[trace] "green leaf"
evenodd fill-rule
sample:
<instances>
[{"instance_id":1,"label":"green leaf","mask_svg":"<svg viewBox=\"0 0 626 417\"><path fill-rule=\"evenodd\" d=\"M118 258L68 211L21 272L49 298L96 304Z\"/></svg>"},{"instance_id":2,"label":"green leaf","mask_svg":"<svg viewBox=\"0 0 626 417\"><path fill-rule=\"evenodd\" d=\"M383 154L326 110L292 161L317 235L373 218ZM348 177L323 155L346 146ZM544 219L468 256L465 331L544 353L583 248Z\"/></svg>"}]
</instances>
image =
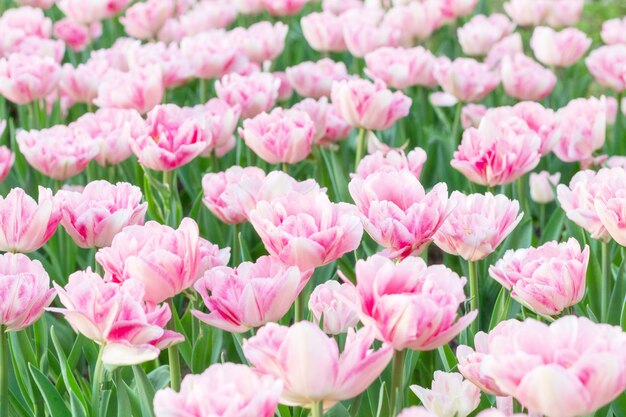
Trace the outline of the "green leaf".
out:
<instances>
[{"instance_id":1,"label":"green leaf","mask_svg":"<svg viewBox=\"0 0 626 417\"><path fill-rule=\"evenodd\" d=\"M35 367L31 364L29 364L29 370L43 398L47 408L51 416L67 416L71 415L70 411L60 395L52 384L45 375L44 375Z\"/></svg>"},{"instance_id":2,"label":"green leaf","mask_svg":"<svg viewBox=\"0 0 626 417\"><path fill-rule=\"evenodd\" d=\"M494 307L492 313L489 329L493 329L498 323L507 319L509 313L511 302L511 298L509 293L506 288L502 287L499 293Z\"/></svg>"},{"instance_id":3,"label":"green leaf","mask_svg":"<svg viewBox=\"0 0 626 417\"><path fill-rule=\"evenodd\" d=\"M138 365L134 365L132 368L135 379L135 383L141 409L142 417L154 417L153 410L152 410L155 391L142 367Z\"/></svg>"},{"instance_id":4,"label":"green leaf","mask_svg":"<svg viewBox=\"0 0 626 417\"><path fill-rule=\"evenodd\" d=\"M54 347L56 351L60 366L61 374L66 387L69 389L71 394L75 396L77 400L81 403L84 409L88 408L87 402L80 387L79 386L72 372L72 368L70 367L56 334L54 326L50 327L50 334Z\"/></svg>"},{"instance_id":5,"label":"green leaf","mask_svg":"<svg viewBox=\"0 0 626 417\"><path fill-rule=\"evenodd\" d=\"M445 371L449 372L456 367L457 363L457 359L451 347L447 344L442 347L438 348L439 356L443 364Z\"/></svg>"},{"instance_id":6,"label":"green leaf","mask_svg":"<svg viewBox=\"0 0 626 417\"><path fill-rule=\"evenodd\" d=\"M127 387L121 377L121 369L113 371L113 379L115 386L116 390L117 406L117 417L130 417L132 413L131 406L127 391Z\"/></svg>"},{"instance_id":7,"label":"green leaf","mask_svg":"<svg viewBox=\"0 0 626 417\"><path fill-rule=\"evenodd\" d=\"M611 406L611 410L612 410L616 417L626 417L626 393L622 393L616 400L614 400Z\"/></svg>"},{"instance_id":8,"label":"green leaf","mask_svg":"<svg viewBox=\"0 0 626 417\"><path fill-rule=\"evenodd\" d=\"M348 411L344 405L340 403L339 403L334 406L327 412L325 413L325 417L350 417L350 415Z\"/></svg>"},{"instance_id":9,"label":"green leaf","mask_svg":"<svg viewBox=\"0 0 626 417\"><path fill-rule=\"evenodd\" d=\"M564 227L564 223L566 215L564 210L557 208L552 215L548 221L544 229L541 234L541 238L542 242L556 241L560 241Z\"/></svg>"},{"instance_id":10,"label":"green leaf","mask_svg":"<svg viewBox=\"0 0 626 417\"><path fill-rule=\"evenodd\" d=\"M153 387L155 391L162 389L168 386L170 382L170 373L168 365L162 365L149 373L148 378Z\"/></svg>"}]
</instances>

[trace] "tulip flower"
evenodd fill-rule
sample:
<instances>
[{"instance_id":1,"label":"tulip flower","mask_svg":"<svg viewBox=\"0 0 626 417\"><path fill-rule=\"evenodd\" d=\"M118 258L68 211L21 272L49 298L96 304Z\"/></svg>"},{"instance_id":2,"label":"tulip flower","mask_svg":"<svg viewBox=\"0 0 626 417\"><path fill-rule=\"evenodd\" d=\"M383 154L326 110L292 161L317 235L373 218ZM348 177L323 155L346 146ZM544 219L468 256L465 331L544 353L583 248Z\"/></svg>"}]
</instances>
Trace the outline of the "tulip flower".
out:
<instances>
[{"instance_id":1,"label":"tulip flower","mask_svg":"<svg viewBox=\"0 0 626 417\"><path fill-rule=\"evenodd\" d=\"M283 52L288 31L288 26L280 22L272 24L266 20L250 25L247 29L239 31L235 28L235 43L239 45L243 53L250 61L262 64L267 61L271 61L277 58Z\"/></svg>"},{"instance_id":2,"label":"tulip flower","mask_svg":"<svg viewBox=\"0 0 626 417\"><path fill-rule=\"evenodd\" d=\"M160 103L163 97L164 91L163 78L159 66L152 66L128 72L123 72L114 70L108 71L98 88L98 94L93 103L100 107L128 109L133 109L143 114L147 113Z\"/></svg>"},{"instance_id":3,"label":"tulip flower","mask_svg":"<svg viewBox=\"0 0 626 417\"><path fill-rule=\"evenodd\" d=\"M458 373L448 373L440 371L435 371L431 389L426 389L420 386L414 385L410 388L416 395L427 410L439 417L466 417L476 409L480 402L480 390L474 385L470 381L464 380L462 375Z\"/></svg>"},{"instance_id":4,"label":"tulip flower","mask_svg":"<svg viewBox=\"0 0 626 417\"><path fill-rule=\"evenodd\" d=\"M422 149L417 147L406 154L402 151L392 150L385 154L381 150L367 156L362 159L357 167L354 177L365 179L370 175L382 172L391 172L407 170L416 178L419 179L424 165L427 158L427 153Z\"/></svg>"},{"instance_id":5,"label":"tulip flower","mask_svg":"<svg viewBox=\"0 0 626 417\"><path fill-rule=\"evenodd\" d=\"M575 26L580 20L585 2L582 0L551 0L549 4L548 12L546 18L546 24L552 27L562 27Z\"/></svg>"},{"instance_id":6,"label":"tulip flower","mask_svg":"<svg viewBox=\"0 0 626 417\"><path fill-rule=\"evenodd\" d=\"M346 283L342 284L336 281L328 281L325 283L321 284L316 287L311 294L308 305L313 317L313 323L320 325L326 334L335 335L345 333L350 329L355 327L360 321L357 309L355 307L358 303L358 295L352 285Z\"/></svg>"},{"instance_id":7,"label":"tulip flower","mask_svg":"<svg viewBox=\"0 0 626 417\"><path fill-rule=\"evenodd\" d=\"M0 182L4 181L8 175L10 170L15 162L15 155L10 149L5 146L0 146ZM0 130L4 130L2 127Z\"/></svg>"},{"instance_id":8,"label":"tulip flower","mask_svg":"<svg viewBox=\"0 0 626 417\"><path fill-rule=\"evenodd\" d=\"M370 22L366 19L351 18L342 20L343 35L347 50L356 58L361 58L379 48L389 46L387 47L398 46L400 39L400 32L398 29Z\"/></svg>"},{"instance_id":9,"label":"tulip flower","mask_svg":"<svg viewBox=\"0 0 626 417\"><path fill-rule=\"evenodd\" d=\"M286 73L287 78L295 91L303 97L320 98L324 96L330 97L332 84L336 81L347 80L349 76L344 62L335 62L326 58L316 62L303 62L291 67L287 68Z\"/></svg>"},{"instance_id":10,"label":"tulip flower","mask_svg":"<svg viewBox=\"0 0 626 417\"><path fill-rule=\"evenodd\" d=\"M593 158L593 153L604 145L606 138L607 108L604 96L599 99L591 97L586 99L582 98L571 100L566 107L560 109L557 113L557 119L560 132L560 138L553 150L559 159L566 162L580 162L585 163Z\"/></svg>"},{"instance_id":11,"label":"tulip flower","mask_svg":"<svg viewBox=\"0 0 626 417\"><path fill-rule=\"evenodd\" d=\"M537 27L534 31L530 43L531 47L537 59L543 64L554 67L569 67L576 63L586 52L589 48L592 41L584 33L577 29L573 28L568 28L559 32L547 27Z\"/></svg>"},{"instance_id":12,"label":"tulip flower","mask_svg":"<svg viewBox=\"0 0 626 417\"><path fill-rule=\"evenodd\" d=\"M301 19L302 34L312 49L321 52L340 52L346 50L342 26L342 19L329 12L324 12L320 13L312 13L308 14Z\"/></svg>"},{"instance_id":13,"label":"tulip flower","mask_svg":"<svg viewBox=\"0 0 626 417\"><path fill-rule=\"evenodd\" d=\"M102 78L110 69L109 63L103 60L95 60L88 61L75 67L70 64L63 65L59 83L60 90L76 102L91 104L98 94L98 88Z\"/></svg>"},{"instance_id":14,"label":"tulip flower","mask_svg":"<svg viewBox=\"0 0 626 417\"><path fill-rule=\"evenodd\" d=\"M434 87L438 84L434 77L433 73L439 60L428 50L419 46L412 48L394 48L388 47L380 48L372 52L368 53L365 57L366 66L365 73L372 78L381 80L391 87L398 89L405 89L412 86Z\"/></svg>"},{"instance_id":15,"label":"tulip flower","mask_svg":"<svg viewBox=\"0 0 626 417\"><path fill-rule=\"evenodd\" d=\"M285 16L294 15L298 13L305 5L309 0L261 0L262 4L269 13L274 16Z\"/></svg>"},{"instance_id":16,"label":"tulip flower","mask_svg":"<svg viewBox=\"0 0 626 417\"><path fill-rule=\"evenodd\" d=\"M505 92L510 96L519 100L526 100L539 101L550 95L556 85L557 79L554 73L522 54L519 54L511 56L507 56L502 59L501 66L501 74L502 82Z\"/></svg>"},{"instance_id":17,"label":"tulip flower","mask_svg":"<svg viewBox=\"0 0 626 417\"><path fill-rule=\"evenodd\" d=\"M516 23L521 26L536 26L542 23L545 19L549 11L550 0L510 0L504 4L504 10L512 19Z\"/></svg>"},{"instance_id":18,"label":"tulip flower","mask_svg":"<svg viewBox=\"0 0 626 417\"><path fill-rule=\"evenodd\" d=\"M445 60L441 60L434 72L435 78L445 92L452 95L462 102L474 102L482 100L485 97L499 85L500 81L499 75L491 71L490 67L485 64L481 63L469 58L458 58L452 62Z\"/></svg>"},{"instance_id":19,"label":"tulip flower","mask_svg":"<svg viewBox=\"0 0 626 417\"><path fill-rule=\"evenodd\" d=\"M120 22L124 27L126 33L135 38L148 40L153 39L165 23L165 21L174 15L176 3L172 0L147 0L147 1L134 4L126 10L125 14L120 18Z\"/></svg>"},{"instance_id":20,"label":"tulip flower","mask_svg":"<svg viewBox=\"0 0 626 417\"><path fill-rule=\"evenodd\" d=\"M626 44L616 44L618 45L604 46L594 50L585 60L587 67L598 83L603 86L611 89L619 93L626 90L626 73L623 68L626 66Z\"/></svg>"},{"instance_id":21,"label":"tulip flower","mask_svg":"<svg viewBox=\"0 0 626 417\"><path fill-rule=\"evenodd\" d=\"M626 44L626 17L618 18L610 19L604 22L602 26L601 35L603 42L608 45L622 44Z\"/></svg>"},{"instance_id":22,"label":"tulip flower","mask_svg":"<svg viewBox=\"0 0 626 417\"><path fill-rule=\"evenodd\" d=\"M551 175L546 170L539 173L531 173L529 178L530 192L531 199L535 202L544 205L549 203L555 200L555 193L554 188L558 186L561 174L557 173Z\"/></svg>"},{"instance_id":23,"label":"tulip flower","mask_svg":"<svg viewBox=\"0 0 626 417\"><path fill-rule=\"evenodd\" d=\"M34 56L17 53L9 55L7 58L0 59L0 94L10 101L20 105L27 104L44 98L54 90L58 83L61 76L61 66L50 57Z\"/></svg>"},{"instance_id":24,"label":"tulip flower","mask_svg":"<svg viewBox=\"0 0 626 417\"><path fill-rule=\"evenodd\" d=\"M510 21L504 14L495 13L489 16L479 15L474 16L469 22L457 30L458 38L464 53L470 56L483 56L487 54L495 44L506 36L512 33L515 28L515 24Z\"/></svg>"},{"instance_id":25,"label":"tulip flower","mask_svg":"<svg viewBox=\"0 0 626 417\"><path fill-rule=\"evenodd\" d=\"M143 44L138 42L131 46L127 52L129 71L135 71L142 68L157 66L161 69L163 87L168 88L176 87L187 83L194 75L194 69L189 61L184 55L177 43L166 44L162 42L158 42Z\"/></svg>"},{"instance_id":26,"label":"tulip flower","mask_svg":"<svg viewBox=\"0 0 626 417\"><path fill-rule=\"evenodd\" d=\"M223 100L232 107L238 105L241 109L241 114L243 118L251 118L263 112L269 111L274 105L278 96L280 82L277 78L270 74L264 73L255 73L248 76L243 76L236 74L230 74L225 76L215 84L215 89L218 97Z\"/></svg>"}]
</instances>

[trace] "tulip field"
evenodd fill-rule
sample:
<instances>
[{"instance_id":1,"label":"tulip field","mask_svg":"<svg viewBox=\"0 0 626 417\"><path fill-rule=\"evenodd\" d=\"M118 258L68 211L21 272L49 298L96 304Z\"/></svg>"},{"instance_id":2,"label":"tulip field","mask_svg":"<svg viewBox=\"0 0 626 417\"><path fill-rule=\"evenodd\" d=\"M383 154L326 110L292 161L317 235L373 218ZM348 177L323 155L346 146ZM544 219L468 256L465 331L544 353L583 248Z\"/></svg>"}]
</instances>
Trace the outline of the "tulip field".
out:
<instances>
[{"instance_id":1,"label":"tulip field","mask_svg":"<svg viewBox=\"0 0 626 417\"><path fill-rule=\"evenodd\" d=\"M0 417L626 417L626 2L621 0L0 0Z\"/></svg>"}]
</instances>

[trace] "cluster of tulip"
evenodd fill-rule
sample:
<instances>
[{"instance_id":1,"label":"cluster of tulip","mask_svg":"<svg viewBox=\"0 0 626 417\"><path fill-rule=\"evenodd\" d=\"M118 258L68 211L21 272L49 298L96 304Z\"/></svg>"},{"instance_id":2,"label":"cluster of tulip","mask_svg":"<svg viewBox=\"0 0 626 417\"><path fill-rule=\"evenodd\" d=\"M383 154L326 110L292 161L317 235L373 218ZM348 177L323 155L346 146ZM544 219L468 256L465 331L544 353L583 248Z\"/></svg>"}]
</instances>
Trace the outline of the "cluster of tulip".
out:
<instances>
[{"instance_id":1,"label":"cluster of tulip","mask_svg":"<svg viewBox=\"0 0 626 417\"><path fill-rule=\"evenodd\" d=\"M626 96L626 9L620 2L595 4L576 0L149 0L3 0L0 13L0 202L0 417L306 417L528 417L626 417ZM598 15L616 17L595 23Z\"/></svg>"}]
</instances>

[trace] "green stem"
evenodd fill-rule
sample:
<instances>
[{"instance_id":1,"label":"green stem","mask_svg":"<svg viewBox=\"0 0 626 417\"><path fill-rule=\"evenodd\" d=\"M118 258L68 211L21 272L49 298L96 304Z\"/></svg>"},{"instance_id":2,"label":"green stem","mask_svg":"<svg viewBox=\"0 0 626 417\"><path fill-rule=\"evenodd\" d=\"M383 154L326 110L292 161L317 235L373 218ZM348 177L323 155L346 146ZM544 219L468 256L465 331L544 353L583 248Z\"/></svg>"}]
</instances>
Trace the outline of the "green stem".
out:
<instances>
[{"instance_id":1,"label":"green stem","mask_svg":"<svg viewBox=\"0 0 626 417\"><path fill-rule=\"evenodd\" d=\"M312 405L311 412L311 416L314 417L323 417L324 413L323 408L323 402L319 401L321 402L316 402Z\"/></svg>"},{"instance_id":2,"label":"green stem","mask_svg":"<svg viewBox=\"0 0 626 417\"><path fill-rule=\"evenodd\" d=\"M545 227L546 208L546 204L540 204L539 228L539 238L543 237L543 231Z\"/></svg>"},{"instance_id":3,"label":"green stem","mask_svg":"<svg viewBox=\"0 0 626 417\"><path fill-rule=\"evenodd\" d=\"M233 227L233 231L232 248L231 247L232 255L232 262L234 267L238 266L240 262L239 257L240 250L239 246L239 225L234 223Z\"/></svg>"},{"instance_id":4,"label":"green stem","mask_svg":"<svg viewBox=\"0 0 626 417\"><path fill-rule=\"evenodd\" d=\"M403 406L404 376L404 368L406 356L406 349L401 351L395 351L393 359L392 370L391 392L390 403L390 417L395 417L399 411Z\"/></svg>"},{"instance_id":5,"label":"green stem","mask_svg":"<svg viewBox=\"0 0 626 417\"><path fill-rule=\"evenodd\" d=\"M181 378L180 359L177 345L168 347L168 352L170 375L170 386L173 390L177 392L180 390ZM170 329L175 330L175 323L174 316L176 313L173 302L173 299L169 298L168 302L171 311L172 317L168 325Z\"/></svg>"},{"instance_id":6,"label":"green stem","mask_svg":"<svg viewBox=\"0 0 626 417\"><path fill-rule=\"evenodd\" d=\"M460 102L456 104L455 114L453 123L452 128L452 136L453 144L456 146L459 141L458 140L459 131L461 116L462 107L462 103Z\"/></svg>"},{"instance_id":7,"label":"green stem","mask_svg":"<svg viewBox=\"0 0 626 417\"><path fill-rule=\"evenodd\" d=\"M0 326L0 416L9 416L9 401L8 378L9 355L7 338L7 334L5 331L5 326Z\"/></svg>"},{"instance_id":8,"label":"green stem","mask_svg":"<svg viewBox=\"0 0 626 417\"><path fill-rule=\"evenodd\" d=\"M614 126L614 131L613 144L612 148L614 153L618 153L620 145L622 140L621 136L623 115L622 114L622 104L623 92L617 93L617 111L616 118Z\"/></svg>"},{"instance_id":9,"label":"green stem","mask_svg":"<svg viewBox=\"0 0 626 417\"><path fill-rule=\"evenodd\" d=\"M199 82L199 94L200 104L202 104L206 103L207 99L206 100L207 80L202 78L201 78Z\"/></svg>"},{"instance_id":10,"label":"green stem","mask_svg":"<svg viewBox=\"0 0 626 417\"><path fill-rule=\"evenodd\" d=\"M356 145L355 166L354 165L355 171L359 163L363 156L365 147L365 135L366 131L364 128L360 128L358 133Z\"/></svg>"},{"instance_id":11,"label":"green stem","mask_svg":"<svg viewBox=\"0 0 626 417\"><path fill-rule=\"evenodd\" d=\"M281 168L284 173L289 174L289 168L288 164L283 162L281 165Z\"/></svg>"},{"instance_id":12,"label":"green stem","mask_svg":"<svg viewBox=\"0 0 626 417\"><path fill-rule=\"evenodd\" d=\"M302 321L303 311L302 313L303 305L303 298L302 293L304 292L304 288L297 297L294 303L294 323L298 323L298 322Z\"/></svg>"},{"instance_id":13,"label":"green stem","mask_svg":"<svg viewBox=\"0 0 626 417\"><path fill-rule=\"evenodd\" d=\"M608 312L608 304L611 282L611 261L609 255L609 242L602 242L601 245L602 271L601 296L601 309L600 313L601 321L604 322L606 321Z\"/></svg>"},{"instance_id":14,"label":"green stem","mask_svg":"<svg viewBox=\"0 0 626 417\"><path fill-rule=\"evenodd\" d=\"M479 309L478 279L476 271L476 263L473 261L468 261L469 276L470 292L470 307L471 311L475 311ZM471 341L478 331L479 327L479 316L471 323L472 337Z\"/></svg>"},{"instance_id":15,"label":"green stem","mask_svg":"<svg viewBox=\"0 0 626 417\"><path fill-rule=\"evenodd\" d=\"M95 366L93 375L92 388L92 410L93 416L100 416L100 399L102 390L102 386L104 382L104 369L102 359L105 347L104 343L100 348L99 352Z\"/></svg>"},{"instance_id":16,"label":"green stem","mask_svg":"<svg viewBox=\"0 0 626 417\"><path fill-rule=\"evenodd\" d=\"M526 200L525 187L524 176L521 177L516 180L517 190L517 196L519 203L520 208L524 213L526 215L530 215L530 214L527 207Z\"/></svg>"}]
</instances>

